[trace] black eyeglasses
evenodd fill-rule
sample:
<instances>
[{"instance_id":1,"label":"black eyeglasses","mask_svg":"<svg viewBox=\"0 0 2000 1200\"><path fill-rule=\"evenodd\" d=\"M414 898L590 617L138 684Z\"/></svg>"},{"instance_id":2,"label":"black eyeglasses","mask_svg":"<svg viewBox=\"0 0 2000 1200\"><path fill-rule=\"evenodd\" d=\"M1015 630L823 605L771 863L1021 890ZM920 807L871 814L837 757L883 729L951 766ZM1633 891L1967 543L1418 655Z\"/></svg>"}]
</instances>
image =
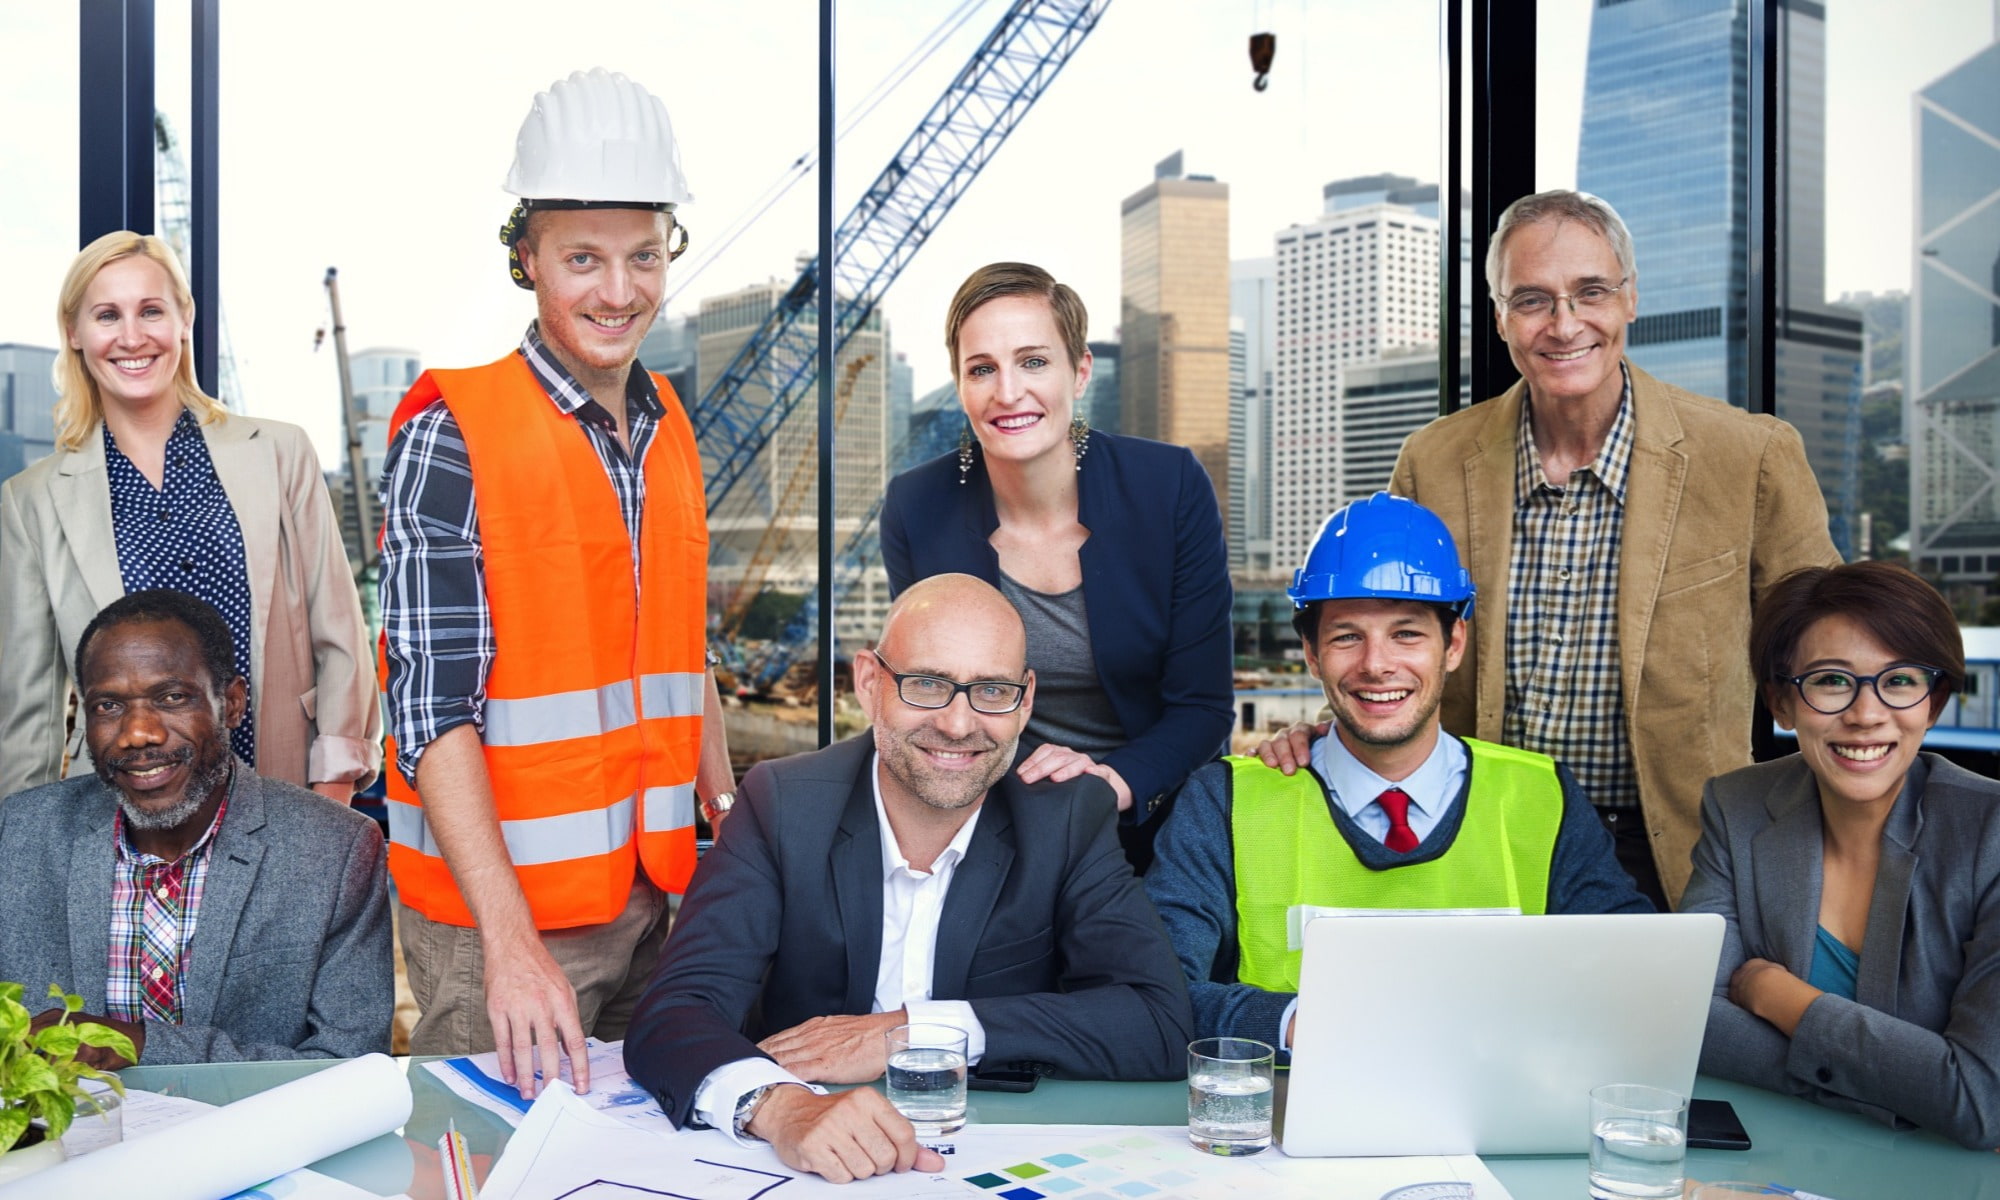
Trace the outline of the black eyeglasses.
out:
<instances>
[{"instance_id":1,"label":"black eyeglasses","mask_svg":"<svg viewBox=\"0 0 2000 1200\"><path fill-rule=\"evenodd\" d=\"M1822 714L1832 715L1847 711L1860 695L1863 685L1871 686L1882 703L1893 709L1909 709L1929 698L1943 674L1941 670L1916 666L1897 666L1873 675L1863 676L1836 669L1821 669L1783 679L1795 687L1808 705Z\"/></svg>"},{"instance_id":2,"label":"black eyeglasses","mask_svg":"<svg viewBox=\"0 0 2000 1200\"><path fill-rule=\"evenodd\" d=\"M947 708L959 693L964 693L972 711L985 715L1002 715L1016 711L1024 700L1026 684L1000 680L979 680L963 683L935 675L900 673L877 652L869 650L896 682L899 697L905 703L917 708L934 710Z\"/></svg>"}]
</instances>

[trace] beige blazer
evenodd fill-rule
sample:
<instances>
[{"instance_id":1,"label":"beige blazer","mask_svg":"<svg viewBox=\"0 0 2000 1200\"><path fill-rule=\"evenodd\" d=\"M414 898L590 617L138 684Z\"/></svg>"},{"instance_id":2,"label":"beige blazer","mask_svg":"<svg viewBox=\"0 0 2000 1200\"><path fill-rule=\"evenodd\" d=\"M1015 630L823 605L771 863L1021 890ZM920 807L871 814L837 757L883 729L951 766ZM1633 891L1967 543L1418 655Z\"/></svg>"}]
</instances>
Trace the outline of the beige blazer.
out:
<instances>
[{"instance_id":1,"label":"beige blazer","mask_svg":"<svg viewBox=\"0 0 2000 1200\"><path fill-rule=\"evenodd\" d=\"M201 428L215 468L242 529L253 604L250 640L259 774L295 783L353 780L359 787L373 778L381 762L381 717L359 598L315 453L302 429L290 424L234 415ZM0 797L62 778L67 698L76 643L94 614L124 593L112 522L103 438L94 429L79 450L54 452L0 486ZM87 773L92 767L78 737L72 739L69 776Z\"/></svg>"},{"instance_id":2,"label":"beige blazer","mask_svg":"<svg viewBox=\"0 0 2000 1200\"><path fill-rule=\"evenodd\" d=\"M1800 567L1837 564L1823 496L1791 425L1673 387L1629 363L1635 429L1622 534L1617 609L1620 672L1628 732L1653 853L1667 897L1676 904L1689 877L1705 780L1749 764L1753 683L1747 652L1752 603L1776 580ZM1512 553L1516 439L1527 387L1522 381L1500 396L1433 422L1404 441L1391 489L1434 510L1455 533L1478 592L1465 664L1447 682L1442 703L1443 727L1461 736L1501 741L1505 700L1509 567Z\"/></svg>"}]
</instances>

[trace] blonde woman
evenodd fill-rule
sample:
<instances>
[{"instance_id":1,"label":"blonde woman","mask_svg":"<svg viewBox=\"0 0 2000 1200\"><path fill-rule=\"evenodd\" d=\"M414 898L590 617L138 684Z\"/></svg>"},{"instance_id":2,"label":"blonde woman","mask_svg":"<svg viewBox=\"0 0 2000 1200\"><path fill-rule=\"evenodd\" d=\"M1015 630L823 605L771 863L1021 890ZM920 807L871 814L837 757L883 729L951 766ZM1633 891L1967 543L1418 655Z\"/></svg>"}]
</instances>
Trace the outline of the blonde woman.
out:
<instances>
[{"instance_id":1,"label":"blonde woman","mask_svg":"<svg viewBox=\"0 0 2000 1200\"><path fill-rule=\"evenodd\" d=\"M303 431L292 425L229 414L195 381L190 338L195 309L179 262L159 238L118 231L91 242L71 265L58 302L57 449L0 486L0 797L92 767L79 739L64 737L76 639L100 608L130 591L169 586L214 604L230 624L238 669L250 683L251 710L232 735L232 749L263 775L305 785L344 802L375 775L380 759L380 720L358 597L316 457Z\"/></svg>"}]
</instances>

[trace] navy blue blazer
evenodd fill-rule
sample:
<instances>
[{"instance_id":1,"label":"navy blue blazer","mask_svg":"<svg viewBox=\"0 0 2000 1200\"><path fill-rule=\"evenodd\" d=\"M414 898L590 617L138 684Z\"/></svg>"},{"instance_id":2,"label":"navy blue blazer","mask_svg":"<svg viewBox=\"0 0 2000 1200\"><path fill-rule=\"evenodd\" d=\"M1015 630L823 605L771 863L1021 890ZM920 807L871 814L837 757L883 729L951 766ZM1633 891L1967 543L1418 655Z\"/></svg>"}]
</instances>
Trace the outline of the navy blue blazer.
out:
<instances>
[{"instance_id":1,"label":"navy blue blazer","mask_svg":"<svg viewBox=\"0 0 2000 1200\"><path fill-rule=\"evenodd\" d=\"M1213 483L1189 449L1143 439L1093 432L1079 482L1079 522L1092 532L1080 551L1086 612L1100 683L1127 736L1127 744L1103 757L1133 791L1133 817L1141 819L1223 748L1234 722L1232 588ZM956 453L949 453L895 477L888 487L879 527L883 556L893 595L929 575L963 572L999 586L999 561L989 539L1000 525L982 453L978 453L962 485Z\"/></svg>"}]
</instances>

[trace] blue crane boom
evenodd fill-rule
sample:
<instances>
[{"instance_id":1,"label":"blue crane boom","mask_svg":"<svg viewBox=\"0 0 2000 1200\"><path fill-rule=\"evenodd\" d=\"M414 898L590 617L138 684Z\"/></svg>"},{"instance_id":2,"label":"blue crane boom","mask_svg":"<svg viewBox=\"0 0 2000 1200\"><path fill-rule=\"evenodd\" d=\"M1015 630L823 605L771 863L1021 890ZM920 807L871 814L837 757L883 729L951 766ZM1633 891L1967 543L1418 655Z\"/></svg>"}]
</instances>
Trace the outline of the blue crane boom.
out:
<instances>
[{"instance_id":1,"label":"blue crane boom","mask_svg":"<svg viewBox=\"0 0 2000 1200\"><path fill-rule=\"evenodd\" d=\"M838 301L833 342L836 354L865 322L890 286L1095 26L1111 0L1016 0L837 228L831 280ZM816 291L823 275L818 259L809 264L691 411L696 440L703 451L706 499L712 514L752 467L759 453L816 381Z\"/></svg>"}]
</instances>

